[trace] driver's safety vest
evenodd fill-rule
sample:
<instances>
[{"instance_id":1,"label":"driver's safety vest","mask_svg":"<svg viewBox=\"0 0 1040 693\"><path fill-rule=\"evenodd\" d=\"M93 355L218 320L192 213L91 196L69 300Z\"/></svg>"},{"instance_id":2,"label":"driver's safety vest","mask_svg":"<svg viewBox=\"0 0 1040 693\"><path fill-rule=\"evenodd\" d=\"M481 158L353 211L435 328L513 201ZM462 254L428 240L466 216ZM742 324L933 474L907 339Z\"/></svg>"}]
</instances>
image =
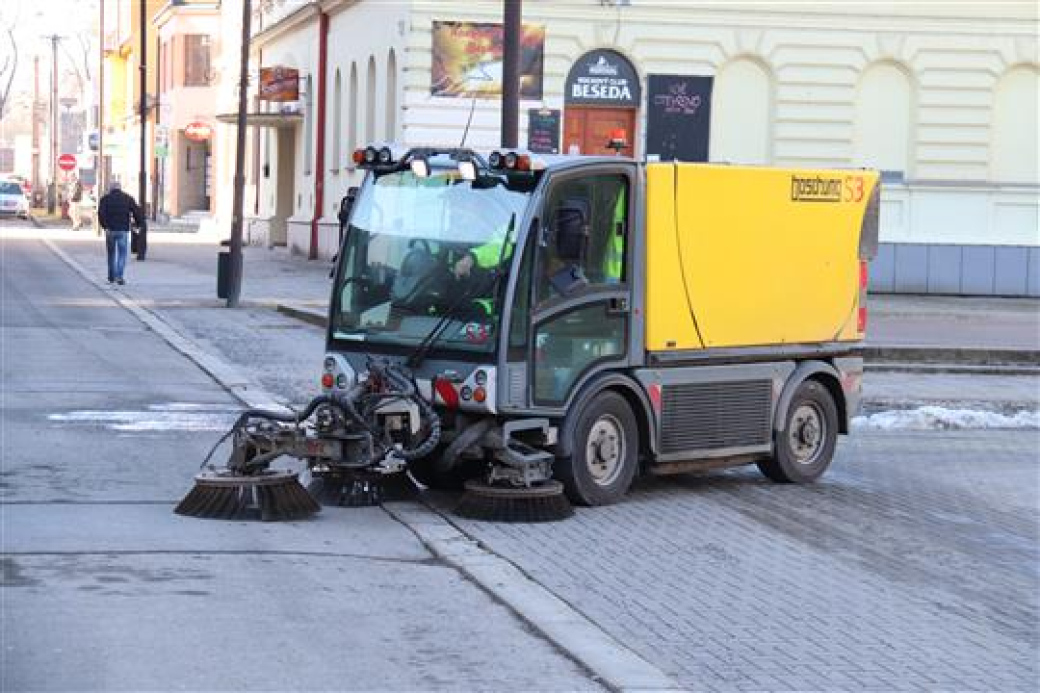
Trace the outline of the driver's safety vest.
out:
<instances>
[{"instance_id":1,"label":"driver's safety vest","mask_svg":"<svg viewBox=\"0 0 1040 693\"><path fill-rule=\"evenodd\" d=\"M620 283L623 272L625 235L624 230L626 219L626 199L623 189L619 194L615 207L612 225L610 230L611 238L606 248L603 263L604 282L609 283ZM622 233L618 233L619 225Z\"/></svg>"}]
</instances>

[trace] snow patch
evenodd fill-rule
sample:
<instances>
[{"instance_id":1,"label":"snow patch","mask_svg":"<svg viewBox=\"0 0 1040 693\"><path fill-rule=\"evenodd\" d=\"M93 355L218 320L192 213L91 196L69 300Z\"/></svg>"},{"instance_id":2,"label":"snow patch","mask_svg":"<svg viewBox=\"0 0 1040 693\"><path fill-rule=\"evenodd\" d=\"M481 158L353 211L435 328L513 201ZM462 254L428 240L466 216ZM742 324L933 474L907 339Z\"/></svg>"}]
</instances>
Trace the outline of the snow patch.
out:
<instances>
[{"instance_id":1,"label":"snow patch","mask_svg":"<svg viewBox=\"0 0 1040 693\"><path fill-rule=\"evenodd\" d=\"M1040 411L1021 410L1013 413L1000 413L991 411L964 409L954 409L938 406L923 406L911 409L882 411L871 415L853 417L852 426L858 429L893 430L953 430L976 429L1040 429Z\"/></svg>"},{"instance_id":2,"label":"snow patch","mask_svg":"<svg viewBox=\"0 0 1040 693\"><path fill-rule=\"evenodd\" d=\"M216 404L168 403L169 404L149 405L148 410L81 410L50 414L48 420L58 423L93 425L100 425L116 431L127 432L194 431L226 431L234 421L237 408Z\"/></svg>"}]
</instances>

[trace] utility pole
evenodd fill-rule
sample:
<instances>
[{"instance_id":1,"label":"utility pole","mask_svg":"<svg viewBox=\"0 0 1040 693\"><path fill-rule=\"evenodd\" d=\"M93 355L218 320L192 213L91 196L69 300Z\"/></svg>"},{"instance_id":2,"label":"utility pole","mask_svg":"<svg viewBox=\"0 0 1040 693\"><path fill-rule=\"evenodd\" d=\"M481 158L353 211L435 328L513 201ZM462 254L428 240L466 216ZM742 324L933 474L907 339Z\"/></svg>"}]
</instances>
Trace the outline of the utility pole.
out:
<instances>
[{"instance_id":1,"label":"utility pole","mask_svg":"<svg viewBox=\"0 0 1040 693\"><path fill-rule=\"evenodd\" d=\"M244 178L249 52L251 12L251 0L243 0L242 34L241 41L236 143L232 220L229 253L227 308L238 308L241 289L243 263L242 258L242 247L245 179ZM316 175L323 175L324 171L316 171Z\"/></svg>"},{"instance_id":2,"label":"utility pole","mask_svg":"<svg viewBox=\"0 0 1040 693\"><path fill-rule=\"evenodd\" d=\"M104 171L105 167L104 150L104 114L105 110L104 91L105 45L105 0L100 0L99 35L98 97L98 115L97 119L98 137L98 150L96 158L95 190L94 199L99 200L101 195L106 191Z\"/></svg>"},{"instance_id":3,"label":"utility pole","mask_svg":"<svg viewBox=\"0 0 1040 693\"><path fill-rule=\"evenodd\" d=\"M34 89L32 131L32 176L33 202L41 197L42 182L40 176L40 119L42 103L40 99L39 56L34 56Z\"/></svg>"},{"instance_id":4,"label":"utility pole","mask_svg":"<svg viewBox=\"0 0 1040 693\"><path fill-rule=\"evenodd\" d=\"M520 39L522 28L522 0L503 0L503 67L501 117L501 147L506 148L514 148L518 146L519 95L520 77L519 71Z\"/></svg>"},{"instance_id":5,"label":"utility pole","mask_svg":"<svg viewBox=\"0 0 1040 693\"><path fill-rule=\"evenodd\" d=\"M57 188L58 130L58 70L57 66L58 54L58 43L63 37L56 34L43 37L51 41L52 57L51 96L50 111L50 173L47 194L47 214L53 214L56 208Z\"/></svg>"},{"instance_id":6,"label":"utility pole","mask_svg":"<svg viewBox=\"0 0 1040 693\"><path fill-rule=\"evenodd\" d=\"M140 54L139 69L140 98L139 109L140 131L140 141L138 187L138 195L137 199L143 210L147 207L146 188L147 117L148 108L147 102L147 0L140 0L139 5ZM144 261L147 253L147 221L141 224L138 236L137 253L137 261Z\"/></svg>"}]
</instances>

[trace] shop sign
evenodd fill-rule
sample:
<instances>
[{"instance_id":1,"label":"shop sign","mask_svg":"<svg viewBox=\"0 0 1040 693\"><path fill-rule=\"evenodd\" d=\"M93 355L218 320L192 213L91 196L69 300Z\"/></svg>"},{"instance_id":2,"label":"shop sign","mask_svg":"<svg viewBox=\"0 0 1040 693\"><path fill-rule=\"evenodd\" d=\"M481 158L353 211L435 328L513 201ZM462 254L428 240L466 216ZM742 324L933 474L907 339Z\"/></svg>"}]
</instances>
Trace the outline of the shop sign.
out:
<instances>
[{"instance_id":1,"label":"shop sign","mask_svg":"<svg viewBox=\"0 0 1040 693\"><path fill-rule=\"evenodd\" d=\"M433 21L432 48L431 95L443 97L497 97L501 95L503 67L502 24L495 23L449 22ZM520 98L538 100L542 99L543 64L545 25L524 25L522 29L520 44Z\"/></svg>"},{"instance_id":2,"label":"shop sign","mask_svg":"<svg viewBox=\"0 0 1040 693\"><path fill-rule=\"evenodd\" d=\"M299 100L299 73L298 69L282 66L260 67L259 96L260 100L279 102L294 101Z\"/></svg>"},{"instance_id":3,"label":"shop sign","mask_svg":"<svg viewBox=\"0 0 1040 693\"><path fill-rule=\"evenodd\" d=\"M532 152L554 154L559 153L561 111L557 109L528 109L528 144L527 149Z\"/></svg>"},{"instance_id":4,"label":"shop sign","mask_svg":"<svg viewBox=\"0 0 1040 693\"><path fill-rule=\"evenodd\" d=\"M211 126L204 122L196 121L188 124L184 129L184 134L189 140L196 141L204 141L210 138L212 130Z\"/></svg>"},{"instance_id":5,"label":"shop sign","mask_svg":"<svg viewBox=\"0 0 1040 693\"><path fill-rule=\"evenodd\" d=\"M577 60L570 70L565 85L565 103L577 105L597 105L619 107L639 107L641 100L641 92L638 74L630 62L623 56L615 51L604 49L599 49L587 53Z\"/></svg>"},{"instance_id":6,"label":"shop sign","mask_svg":"<svg viewBox=\"0 0 1040 693\"><path fill-rule=\"evenodd\" d=\"M708 160L713 76L665 75L650 75L648 79L646 154L659 156L661 160L703 162Z\"/></svg>"}]
</instances>

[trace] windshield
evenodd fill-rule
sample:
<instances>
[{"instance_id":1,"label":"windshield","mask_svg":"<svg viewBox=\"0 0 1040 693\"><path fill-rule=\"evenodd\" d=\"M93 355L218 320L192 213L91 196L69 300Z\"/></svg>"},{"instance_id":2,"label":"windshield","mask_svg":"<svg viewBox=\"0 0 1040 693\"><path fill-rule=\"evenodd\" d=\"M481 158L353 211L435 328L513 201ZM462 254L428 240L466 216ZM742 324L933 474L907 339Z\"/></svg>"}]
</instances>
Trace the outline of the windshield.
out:
<instances>
[{"instance_id":1,"label":"windshield","mask_svg":"<svg viewBox=\"0 0 1040 693\"><path fill-rule=\"evenodd\" d=\"M8 181L0 181L0 194L9 195L22 195L23 193L22 189L17 183Z\"/></svg>"},{"instance_id":2,"label":"windshield","mask_svg":"<svg viewBox=\"0 0 1040 693\"><path fill-rule=\"evenodd\" d=\"M430 160L431 174L423 178L408 170L369 176L358 197L341 256L343 267L334 298L332 329L335 339L417 347L439 324L437 346L481 352L492 351L499 324L503 280L516 242L517 227L530 193L512 186L503 178L481 176L476 182L463 179L452 160L437 156Z\"/></svg>"}]
</instances>

